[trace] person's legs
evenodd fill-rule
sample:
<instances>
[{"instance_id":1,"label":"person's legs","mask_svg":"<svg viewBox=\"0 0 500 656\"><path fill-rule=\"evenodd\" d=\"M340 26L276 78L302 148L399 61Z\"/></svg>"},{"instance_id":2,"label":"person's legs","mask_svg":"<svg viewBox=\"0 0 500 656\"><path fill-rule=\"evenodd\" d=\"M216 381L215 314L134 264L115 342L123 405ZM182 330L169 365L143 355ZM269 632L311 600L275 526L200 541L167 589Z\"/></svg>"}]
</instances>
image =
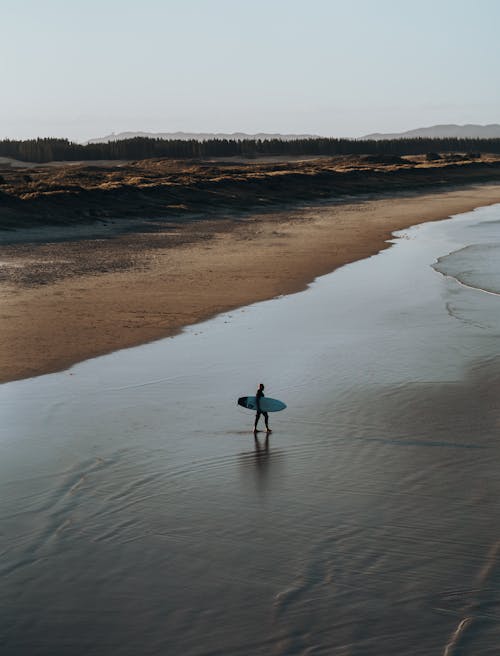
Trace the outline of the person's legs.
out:
<instances>
[{"instance_id":1,"label":"person's legs","mask_svg":"<svg viewBox=\"0 0 500 656\"><path fill-rule=\"evenodd\" d=\"M267 432L272 432L270 428L269 429L268 420L268 413L266 412L261 413L263 414L265 422L265 424Z\"/></svg>"},{"instance_id":2,"label":"person's legs","mask_svg":"<svg viewBox=\"0 0 500 656\"><path fill-rule=\"evenodd\" d=\"M259 420L262 413L259 411L257 411L254 424L254 432L258 431L257 430L257 425Z\"/></svg>"}]
</instances>

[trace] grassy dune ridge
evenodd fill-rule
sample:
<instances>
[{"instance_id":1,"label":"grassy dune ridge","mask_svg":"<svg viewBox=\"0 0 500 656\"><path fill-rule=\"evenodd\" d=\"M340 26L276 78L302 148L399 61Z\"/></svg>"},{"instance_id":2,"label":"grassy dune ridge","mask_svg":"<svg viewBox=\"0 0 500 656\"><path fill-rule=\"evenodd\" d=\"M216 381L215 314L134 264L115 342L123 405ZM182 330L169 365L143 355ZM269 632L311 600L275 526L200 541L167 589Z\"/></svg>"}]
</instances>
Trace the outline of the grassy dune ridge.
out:
<instances>
[{"instance_id":1,"label":"grassy dune ridge","mask_svg":"<svg viewBox=\"0 0 500 656\"><path fill-rule=\"evenodd\" d=\"M500 181L500 155L469 156L449 154L431 162L424 156L342 156L305 159L276 158L216 160L189 160L153 159L123 162L26 164L4 159L0 166L0 230L49 225L74 225L123 219L139 219L184 218L273 208L284 203L416 190L429 187Z\"/></svg>"}]
</instances>

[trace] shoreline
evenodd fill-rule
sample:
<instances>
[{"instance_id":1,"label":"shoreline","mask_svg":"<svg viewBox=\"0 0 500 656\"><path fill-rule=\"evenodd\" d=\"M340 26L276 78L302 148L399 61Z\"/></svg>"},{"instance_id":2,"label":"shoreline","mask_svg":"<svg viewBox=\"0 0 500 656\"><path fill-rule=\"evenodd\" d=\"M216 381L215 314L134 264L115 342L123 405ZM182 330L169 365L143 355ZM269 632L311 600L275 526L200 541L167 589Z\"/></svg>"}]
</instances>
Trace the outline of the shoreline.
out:
<instances>
[{"instance_id":1,"label":"shoreline","mask_svg":"<svg viewBox=\"0 0 500 656\"><path fill-rule=\"evenodd\" d=\"M393 232L421 223L443 219L500 201L500 184L496 183L414 194L340 203L321 203L252 215L237 219L211 219L185 224L165 223L158 231L126 233L113 238L11 245L3 249L1 262L3 310L0 326L0 379L2 383L63 370L81 361L177 334L186 327L242 306L303 290L316 278L346 264L371 256L386 248Z\"/></svg>"}]
</instances>

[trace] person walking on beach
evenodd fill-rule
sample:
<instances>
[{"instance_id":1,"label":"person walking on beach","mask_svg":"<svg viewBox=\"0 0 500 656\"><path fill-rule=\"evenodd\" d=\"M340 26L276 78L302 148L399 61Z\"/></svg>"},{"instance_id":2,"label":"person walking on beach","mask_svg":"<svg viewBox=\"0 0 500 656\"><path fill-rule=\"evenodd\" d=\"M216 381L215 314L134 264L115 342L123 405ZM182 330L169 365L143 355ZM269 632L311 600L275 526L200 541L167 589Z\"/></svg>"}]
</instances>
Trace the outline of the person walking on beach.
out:
<instances>
[{"instance_id":1,"label":"person walking on beach","mask_svg":"<svg viewBox=\"0 0 500 656\"><path fill-rule=\"evenodd\" d=\"M257 409L255 421L254 426L254 433L258 432L257 426L261 415L263 415L265 423L267 434L272 432L268 424L268 413L262 410L261 411L260 403L261 399L265 396L264 393L264 384L260 383L259 387L256 393L256 403Z\"/></svg>"}]
</instances>

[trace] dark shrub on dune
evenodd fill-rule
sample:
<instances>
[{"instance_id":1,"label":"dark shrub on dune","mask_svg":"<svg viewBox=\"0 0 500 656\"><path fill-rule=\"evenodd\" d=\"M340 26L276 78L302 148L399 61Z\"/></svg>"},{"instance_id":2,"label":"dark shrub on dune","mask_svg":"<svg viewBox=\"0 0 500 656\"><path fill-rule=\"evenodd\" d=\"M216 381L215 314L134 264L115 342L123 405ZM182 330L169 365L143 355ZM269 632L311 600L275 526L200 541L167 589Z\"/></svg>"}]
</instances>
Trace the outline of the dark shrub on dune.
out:
<instances>
[{"instance_id":1,"label":"dark shrub on dune","mask_svg":"<svg viewBox=\"0 0 500 656\"><path fill-rule=\"evenodd\" d=\"M364 162L376 164L383 164L387 165L394 164L408 164L409 162L401 157L397 155L387 154L379 154L377 155L367 155L362 158Z\"/></svg>"}]
</instances>

